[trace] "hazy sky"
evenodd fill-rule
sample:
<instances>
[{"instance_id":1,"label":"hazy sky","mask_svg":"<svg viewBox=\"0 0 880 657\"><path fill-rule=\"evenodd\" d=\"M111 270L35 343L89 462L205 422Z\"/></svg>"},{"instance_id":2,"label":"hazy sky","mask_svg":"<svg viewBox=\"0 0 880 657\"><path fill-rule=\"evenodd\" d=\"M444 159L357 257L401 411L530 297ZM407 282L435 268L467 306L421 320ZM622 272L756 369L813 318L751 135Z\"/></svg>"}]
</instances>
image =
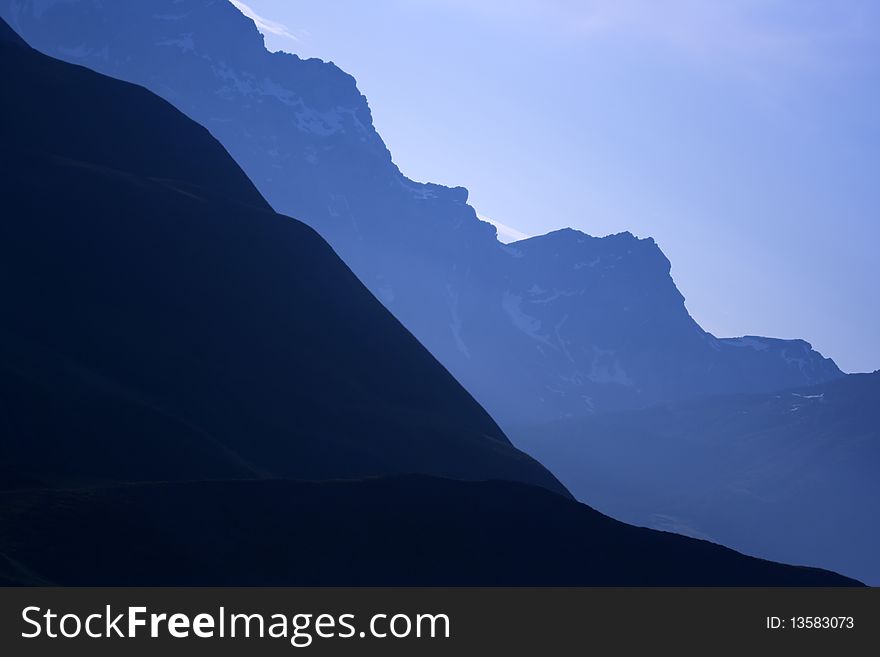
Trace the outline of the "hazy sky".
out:
<instances>
[{"instance_id":1,"label":"hazy sky","mask_svg":"<svg viewBox=\"0 0 880 657\"><path fill-rule=\"evenodd\" d=\"M694 318L718 336L753 334L806 339L849 372L880 369L880 2L847 0L521 0L332 0L245 0L260 18L268 47L333 61L356 77L371 106L376 126L403 172L416 180L467 186L478 213L528 236L570 225L596 236L628 230L640 236L653 236L673 263L672 273Z\"/></svg>"}]
</instances>

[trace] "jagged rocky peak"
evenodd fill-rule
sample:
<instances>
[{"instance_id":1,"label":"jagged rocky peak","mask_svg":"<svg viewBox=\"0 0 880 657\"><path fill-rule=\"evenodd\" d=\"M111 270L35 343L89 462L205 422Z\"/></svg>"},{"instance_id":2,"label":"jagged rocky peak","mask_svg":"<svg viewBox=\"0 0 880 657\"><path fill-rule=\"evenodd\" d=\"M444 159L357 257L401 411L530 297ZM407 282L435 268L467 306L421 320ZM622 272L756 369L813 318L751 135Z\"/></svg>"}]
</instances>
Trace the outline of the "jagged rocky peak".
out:
<instances>
[{"instance_id":1,"label":"jagged rocky peak","mask_svg":"<svg viewBox=\"0 0 880 657\"><path fill-rule=\"evenodd\" d=\"M275 209L298 217L318 230L340 253L355 261L364 242L462 242L461 233L485 244L493 243L494 232L481 222L467 203L467 189L412 181L400 172L373 124L371 109L353 77L332 63L281 52L269 53L254 23L226 0L158 0L151 2L80 0L52 0L37 4L20 0L0 0L0 11L43 52L149 88L204 125L222 142ZM355 267L366 283L375 278L374 272Z\"/></svg>"},{"instance_id":2,"label":"jagged rocky peak","mask_svg":"<svg viewBox=\"0 0 880 657\"><path fill-rule=\"evenodd\" d=\"M808 352L813 349L812 344L802 339L783 339L752 335L745 335L740 337L732 337L722 339L725 343L731 346L750 348L759 351L763 351L773 348L781 348L786 347L797 351Z\"/></svg>"},{"instance_id":3,"label":"jagged rocky peak","mask_svg":"<svg viewBox=\"0 0 880 657\"><path fill-rule=\"evenodd\" d=\"M598 309L588 304L600 301L631 315L639 306L647 312L676 315L685 320L684 300L671 277L671 264L653 238L640 239L628 231L603 237L594 237L569 227L540 236L513 243L509 248L521 257L522 269L527 271L519 281L527 284L531 278L537 287L568 291L579 296L577 313L593 313Z\"/></svg>"},{"instance_id":4,"label":"jagged rocky peak","mask_svg":"<svg viewBox=\"0 0 880 657\"><path fill-rule=\"evenodd\" d=\"M608 269L615 264L624 261L646 263L655 268L659 264L666 273L670 272L671 264L652 237L638 238L628 231L600 237L593 236L572 228L563 228L542 235L514 242L512 246L525 254L542 254L563 262L583 256L592 256L597 259L582 263L576 261L570 265L576 269L599 267Z\"/></svg>"},{"instance_id":5,"label":"jagged rocky peak","mask_svg":"<svg viewBox=\"0 0 880 657\"><path fill-rule=\"evenodd\" d=\"M222 99L256 103L275 102L295 113L307 110L314 115L297 117L301 127L325 138L342 129L346 113L356 120L364 132L373 132L371 111L354 78L332 63L282 52L269 53L255 24L227 0L153 0L149 2L119 0L109 3L98 0L44 0L40 2L6 0L3 13L14 28L29 36L33 45L47 54L83 64L109 74L151 87L170 100L186 102L187 94L209 91ZM161 68L174 77L156 75ZM181 83L192 85L188 90L178 88Z\"/></svg>"},{"instance_id":6,"label":"jagged rocky peak","mask_svg":"<svg viewBox=\"0 0 880 657\"><path fill-rule=\"evenodd\" d=\"M718 343L727 349L740 350L749 350L759 355L775 357L783 362L784 366L792 376L791 385L796 385L799 378L814 382L836 379L842 375L841 371L833 360L824 356L813 348L812 344L802 339L781 339L750 335L739 337L718 339Z\"/></svg>"}]
</instances>

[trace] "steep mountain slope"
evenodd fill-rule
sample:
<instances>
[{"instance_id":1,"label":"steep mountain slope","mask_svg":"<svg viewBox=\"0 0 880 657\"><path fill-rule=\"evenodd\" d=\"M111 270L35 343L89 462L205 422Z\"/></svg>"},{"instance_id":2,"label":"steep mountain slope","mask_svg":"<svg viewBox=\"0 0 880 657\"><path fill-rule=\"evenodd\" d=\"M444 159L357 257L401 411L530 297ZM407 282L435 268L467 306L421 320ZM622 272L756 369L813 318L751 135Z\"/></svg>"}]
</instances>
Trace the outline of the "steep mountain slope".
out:
<instances>
[{"instance_id":1,"label":"steep mountain slope","mask_svg":"<svg viewBox=\"0 0 880 657\"><path fill-rule=\"evenodd\" d=\"M353 78L329 63L266 51L255 25L225 0L172 0L99 2L95 0L0 0L0 12L39 50L148 87L206 126L226 147L276 209L297 217L319 231L367 286L504 426L621 408L632 408L708 392L766 391L824 381L841 375L836 366L801 341L720 340L702 330L691 318L669 274L669 264L655 243L625 234L598 239L568 229L505 247L496 240L494 227L478 220L464 189L415 182L402 175L372 124L370 111Z\"/></svg>"},{"instance_id":2,"label":"steep mountain slope","mask_svg":"<svg viewBox=\"0 0 880 657\"><path fill-rule=\"evenodd\" d=\"M586 419L563 421L513 434L516 443L532 452L557 474L578 498L624 521L710 539L763 558L827 567L880 585L880 482L877 477L880 461L880 372L868 375L853 375L817 386L770 394L723 396L632 412L613 413Z\"/></svg>"},{"instance_id":3,"label":"steep mountain slope","mask_svg":"<svg viewBox=\"0 0 880 657\"><path fill-rule=\"evenodd\" d=\"M46 57L22 45L0 21L0 72L12 90L0 112L0 200L0 293L5 301L0 369L0 584L298 584L487 583L856 585L839 574L752 559L710 543L623 525L548 489L494 480L478 484L420 476L313 483L269 477L340 477L411 470L467 478L508 477L566 492L537 464L514 449L481 409L362 286L312 230L272 212L209 133L145 90Z\"/></svg>"},{"instance_id":4,"label":"steep mountain slope","mask_svg":"<svg viewBox=\"0 0 880 657\"><path fill-rule=\"evenodd\" d=\"M0 494L0 577L29 584L104 585L717 585L852 586L859 583L823 570L785 566L745 556L711 543L622 524L583 505L539 489L509 482L461 482L423 477L408 477L349 482L258 481L148 484L83 491L19 491Z\"/></svg>"},{"instance_id":5,"label":"steep mountain slope","mask_svg":"<svg viewBox=\"0 0 880 657\"><path fill-rule=\"evenodd\" d=\"M0 291L5 316L0 331L0 428L0 474L5 487L35 483L66 485L108 481L274 476L322 478L416 472L462 478L512 478L566 492L544 468L514 448L483 409L370 294L315 232L297 221L275 214L224 150L207 131L146 90L52 59L4 38L0 70L9 89L0 111L2 222L0 226Z\"/></svg>"}]
</instances>

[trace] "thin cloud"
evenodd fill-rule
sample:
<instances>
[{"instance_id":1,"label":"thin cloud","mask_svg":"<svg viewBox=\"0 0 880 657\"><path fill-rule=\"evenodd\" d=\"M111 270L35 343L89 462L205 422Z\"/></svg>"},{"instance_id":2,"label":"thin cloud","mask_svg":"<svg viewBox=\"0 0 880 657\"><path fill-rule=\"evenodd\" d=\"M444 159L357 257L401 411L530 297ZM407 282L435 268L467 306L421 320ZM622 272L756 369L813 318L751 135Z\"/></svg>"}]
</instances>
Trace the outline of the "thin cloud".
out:
<instances>
[{"instance_id":1,"label":"thin cloud","mask_svg":"<svg viewBox=\"0 0 880 657\"><path fill-rule=\"evenodd\" d=\"M477 13L494 23L505 20L524 26L530 36L542 33L574 39L622 39L624 43L652 43L685 53L702 62L763 73L768 68L826 66L848 56L847 50L855 42L876 37L868 28L880 18L880 8L876 5L847 0L831 3L803 0L582 0L486 0L476 3L465 0L408 0L413 3L453 6L457 9Z\"/></svg>"},{"instance_id":2,"label":"thin cloud","mask_svg":"<svg viewBox=\"0 0 880 657\"><path fill-rule=\"evenodd\" d=\"M499 241L500 241L506 244L520 240L527 239L531 236L524 233L514 228L494 220L484 215L478 213L477 216L481 220L491 224L496 227Z\"/></svg>"},{"instance_id":3,"label":"thin cloud","mask_svg":"<svg viewBox=\"0 0 880 657\"><path fill-rule=\"evenodd\" d=\"M732 61L803 63L813 58L815 52L830 35L828 25L821 25L792 25L785 21L774 21L768 16L771 3L759 3L752 0L729 0L725 2L706 2L702 0L672 0L662 3L639 0L620 0L613 2L595 0L583 4L581 10L566 19L574 31L586 36L610 35L627 36L649 40L702 57L713 56ZM793 19L798 11L789 9Z\"/></svg>"},{"instance_id":4,"label":"thin cloud","mask_svg":"<svg viewBox=\"0 0 880 657\"><path fill-rule=\"evenodd\" d=\"M294 41L298 41L298 37L293 34L286 25L279 22L268 19L257 14L250 6L239 0L228 0L247 17L254 21L258 30L264 33L268 32Z\"/></svg>"}]
</instances>

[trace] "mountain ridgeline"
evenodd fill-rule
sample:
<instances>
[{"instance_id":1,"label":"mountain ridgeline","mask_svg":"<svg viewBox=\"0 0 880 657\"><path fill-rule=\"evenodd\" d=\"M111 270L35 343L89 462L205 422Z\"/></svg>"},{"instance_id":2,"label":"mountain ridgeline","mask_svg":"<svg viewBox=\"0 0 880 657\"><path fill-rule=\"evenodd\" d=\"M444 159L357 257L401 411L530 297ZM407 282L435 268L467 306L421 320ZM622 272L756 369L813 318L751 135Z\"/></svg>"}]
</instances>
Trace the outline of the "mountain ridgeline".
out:
<instances>
[{"instance_id":1,"label":"mountain ridgeline","mask_svg":"<svg viewBox=\"0 0 880 657\"><path fill-rule=\"evenodd\" d=\"M826 571L756 560L711 543L622 524L570 499L563 487L537 463L512 447L491 419L363 286L311 228L274 212L209 132L145 89L43 55L25 45L0 21L0 71L10 90L0 110L0 200L0 285L5 311L0 346L0 582L7 584L228 584L557 584L856 585L854 581Z\"/></svg>"},{"instance_id":2,"label":"mountain ridgeline","mask_svg":"<svg viewBox=\"0 0 880 657\"><path fill-rule=\"evenodd\" d=\"M204 125L224 145L275 209L300 219L319 231L365 284L503 426L630 408L702 394L767 391L822 382L842 375L836 366L803 342L761 338L719 339L701 329L688 313L670 275L670 264L654 241L625 233L598 239L573 230L562 230L505 246L497 241L494 227L478 219L465 189L413 182L400 172L373 126L370 111L353 78L330 63L267 51L254 24L225 0L174 0L99 2L95 0L0 0L1 14L37 48L49 54L149 88Z\"/></svg>"}]
</instances>

